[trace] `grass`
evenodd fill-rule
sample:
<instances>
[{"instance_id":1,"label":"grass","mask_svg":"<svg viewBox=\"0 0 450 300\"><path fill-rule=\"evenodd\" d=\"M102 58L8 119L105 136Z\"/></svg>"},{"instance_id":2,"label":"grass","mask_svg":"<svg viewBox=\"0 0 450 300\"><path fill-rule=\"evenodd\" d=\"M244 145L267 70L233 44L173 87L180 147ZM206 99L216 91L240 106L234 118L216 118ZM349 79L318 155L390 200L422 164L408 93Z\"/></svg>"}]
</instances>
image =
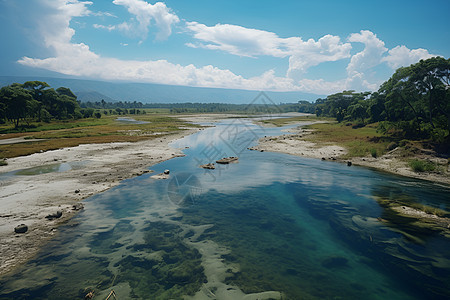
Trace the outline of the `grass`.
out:
<instances>
[{"instance_id":1,"label":"grass","mask_svg":"<svg viewBox=\"0 0 450 300\"><path fill-rule=\"evenodd\" d=\"M264 120L260 121L265 124L271 124L279 127L295 122L301 122L322 121L332 121L335 119L329 118L317 117L314 115L308 115L304 116L300 116L284 118L276 118Z\"/></svg>"},{"instance_id":2,"label":"grass","mask_svg":"<svg viewBox=\"0 0 450 300\"><path fill-rule=\"evenodd\" d=\"M100 119L95 118L78 120L64 121L55 121L51 123L32 123L32 132L15 132L1 135L3 139L18 137L25 137L29 139L40 139L43 141L36 141L16 144L0 145L0 157L8 158L32 154L42 150L45 151L91 143L130 142L134 142L147 139L152 139L161 135L155 136L156 133L165 135L182 130L178 127L186 126L193 127L197 126L185 122L171 116L154 113L143 115L131 115L135 120L150 122L145 124L126 124L115 121L117 115L109 116L104 116ZM9 125L0 125L0 133L12 128Z\"/></svg>"},{"instance_id":3,"label":"grass","mask_svg":"<svg viewBox=\"0 0 450 300\"><path fill-rule=\"evenodd\" d=\"M388 145L392 142L392 139L384 136L376 131L376 125L372 124L361 128L352 128L352 126L347 126L341 123L320 123L306 126L307 128L314 129L313 133L310 135L304 138L313 142L325 144L335 144L346 148L349 152L342 158L361 157L369 155L375 156L377 157L386 153Z\"/></svg>"},{"instance_id":4,"label":"grass","mask_svg":"<svg viewBox=\"0 0 450 300\"><path fill-rule=\"evenodd\" d=\"M415 159L411 160L408 163L414 172L430 172L435 170L436 169L436 165L434 163L427 161Z\"/></svg>"}]
</instances>

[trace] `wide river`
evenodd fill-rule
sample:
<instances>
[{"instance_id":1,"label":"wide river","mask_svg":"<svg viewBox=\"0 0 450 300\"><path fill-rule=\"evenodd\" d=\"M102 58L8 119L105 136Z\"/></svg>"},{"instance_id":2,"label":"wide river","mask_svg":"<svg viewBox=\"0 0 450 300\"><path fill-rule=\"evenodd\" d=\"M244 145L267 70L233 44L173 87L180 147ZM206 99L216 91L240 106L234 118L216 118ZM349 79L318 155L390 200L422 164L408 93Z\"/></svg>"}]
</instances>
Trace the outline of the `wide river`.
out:
<instances>
[{"instance_id":1,"label":"wide river","mask_svg":"<svg viewBox=\"0 0 450 300\"><path fill-rule=\"evenodd\" d=\"M450 299L450 239L437 230L415 224L414 219L397 216L379 205L387 200L413 204L420 203L450 212L450 187L397 176L342 163L248 150L261 137L281 134L284 128L262 128L245 119L229 119L173 143L175 148L184 148L185 155L151 167L158 174L169 168L170 179L152 179L149 174L123 181L119 186L85 200L85 210L59 229L55 236L35 259L0 280L0 299L82 299L93 290L94 299L125 299L180 299L184 298L206 299L371 299ZM219 166L214 170L204 170L198 166L227 156L238 156L240 162Z\"/></svg>"}]
</instances>

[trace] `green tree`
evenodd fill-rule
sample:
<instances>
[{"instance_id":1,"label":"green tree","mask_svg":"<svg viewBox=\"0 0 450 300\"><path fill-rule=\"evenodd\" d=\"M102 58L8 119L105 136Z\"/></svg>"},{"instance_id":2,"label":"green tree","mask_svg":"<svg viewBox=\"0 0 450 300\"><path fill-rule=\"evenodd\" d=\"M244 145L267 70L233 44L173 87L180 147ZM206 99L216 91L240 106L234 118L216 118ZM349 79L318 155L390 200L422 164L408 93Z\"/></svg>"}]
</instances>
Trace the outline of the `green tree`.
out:
<instances>
[{"instance_id":1,"label":"green tree","mask_svg":"<svg viewBox=\"0 0 450 300\"><path fill-rule=\"evenodd\" d=\"M21 86L25 89L31 92L33 99L37 101L37 108L36 112L38 119L38 121L41 121L42 115L42 109L46 110L43 107L43 99L44 91L45 89L50 87L46 82L36 81L27 81ZM46 118L48 117L46 114Z\"/></svg>"},{"instance_id":2,"label":"green tree","mask_svg":"<svg viewBox=\"0 0 450 300\"><path fill-rule=\"evenodd\" d=\"M24 120L28 118L33 117L34 111L37 107L37 101L33 99L33 98L29 91L25 90L22 86L17 84L13 84L13 85L1 88L0 91L0 101L2 105L4 111L3 113L7 120L13 123L15 128L19 128L20 120Z\"/></svg>"}]
</instances>

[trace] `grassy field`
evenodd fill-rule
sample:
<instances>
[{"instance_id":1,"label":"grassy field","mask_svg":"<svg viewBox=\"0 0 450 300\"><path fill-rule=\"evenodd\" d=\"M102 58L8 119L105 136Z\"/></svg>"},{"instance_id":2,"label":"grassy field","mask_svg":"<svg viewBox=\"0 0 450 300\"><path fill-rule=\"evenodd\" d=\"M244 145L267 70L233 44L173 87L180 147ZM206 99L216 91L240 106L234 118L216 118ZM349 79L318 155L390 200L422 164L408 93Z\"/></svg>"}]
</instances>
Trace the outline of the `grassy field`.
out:
<instances>
[{"instance_id":1,"label":"grassy field","mask_svg":"<svg viewBox=\"0 0 450 300\"><path fill-rule=\"evenodd\" d=\"M317 117L314 115L309 115L305 116L300 116L284 118L276 118L264 120L260 121L265 124L271 124L280 127L280 126L284 126L292 123L301 122L322 121L329 121L331 122L335 120L333 118Z\"/></svg>"},{"instance_id":2,"label":"grassy field","mask_svg":"<svg viewBox=\"0 0 450 300\"><path fill-rule=\"evenodd\" d=\"M264 120L263 123L281 126L296 122L321 121L326 121L329 123L319 123L306 126L304 128L314 129L311 135L306 135L303 139L316 143L325 145L329 144L342 146L348 150L348 153L342 158L361 157L371 154L374 158L380 156L387 152L388 145L393 141L392 138L384 136L376 130L376 125L372 124L361 128L354 128L343 123L337 123L333 118L319 118L313 115L309 116L303 116L287 118Z\"/></svg>"},{"instance_id":3,"label":"grassy field","mask_svg":"<svg viewBox=\"0 0 450 300\"><path fill-rule=\"evenodd\" d=\"M384 136L376 130L376 126L373 124L360 128L354 128L341 123L326 123L322 124L313 124L306 127L315 130L311 135L305 137L305 139L318 143L335 144L345 148L349 151L344 158L357 157L362 157L368 155L375 157L381 156L387 152L388 145L394 140L390 137Z\"/></svg>"},{"instance_id":4,"label":"grassy field","mask_svg":"<svg viewBox=\"0 0 450 300\"><path fill-rule=\"evenodd\" d=\"M0 158L8 158L32 154L42 150L45 151L91 143L128 142L134 142L149 139L183 130L179 128L185 126L193 127L196 126L167 115L163 115L155 112L142 115L132 115L135 120L149 122L144 124L129 124L116 121L117 116L103 116L99 119L94 118L77 120L63 121L54 121L50 123L33 123L27 128L25 132L13 132L11 124L4 124L0 126L0 138L3 139L19 137L24 137L27 139L41 139L41 141L32 141L25 143L21 143L4 145L0 145Z\"/></svg>"}]
</instances>

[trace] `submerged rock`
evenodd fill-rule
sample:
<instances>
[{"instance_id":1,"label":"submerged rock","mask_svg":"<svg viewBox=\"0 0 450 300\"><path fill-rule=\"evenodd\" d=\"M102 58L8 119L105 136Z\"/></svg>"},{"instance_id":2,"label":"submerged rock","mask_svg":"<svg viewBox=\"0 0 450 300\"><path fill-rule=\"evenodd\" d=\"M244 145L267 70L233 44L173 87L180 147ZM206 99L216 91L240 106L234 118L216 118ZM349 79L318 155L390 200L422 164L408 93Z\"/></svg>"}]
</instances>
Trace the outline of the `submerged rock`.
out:
<instances>
[{"instance_id":1,"label":"submerged rock","mask_svg":"<svg viewBox=\"0 0 450 300\"><path fill-rule=\"evenodd\" d=\"M166 169L163 173L167 175L170 174L170 170Z\"/></svg>"},{"instance_id":2,"label":"submerged rock","mask_svg":"<svg viewBox=\"0 0 450 300\"><path fill-rule=\"evenodd\" d=\"M21 224L17 226L14 229L15 233L24 233L28 231L28 226L24 224Z\"/></svg>"}]
</instances>

